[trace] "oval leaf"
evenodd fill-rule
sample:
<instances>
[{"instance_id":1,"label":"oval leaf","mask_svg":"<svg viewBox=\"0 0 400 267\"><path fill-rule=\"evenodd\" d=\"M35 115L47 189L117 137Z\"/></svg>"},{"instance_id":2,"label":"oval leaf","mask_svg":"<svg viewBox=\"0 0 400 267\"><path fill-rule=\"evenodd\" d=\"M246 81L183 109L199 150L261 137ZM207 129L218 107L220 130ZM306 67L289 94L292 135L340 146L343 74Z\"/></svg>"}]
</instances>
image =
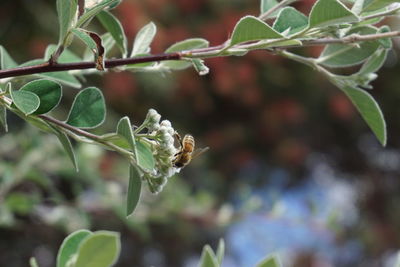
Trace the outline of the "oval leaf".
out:
<instances>
[{"instance_id":1,"label":"oval leaf","mask_svg":"<svg viewBox=\"0 0 400 267\"><path fill-rule=\"evenodd\" d=\"M62 44L64 39L66 36L71 25L73 19L75 15L77 8L77 1L63 0L57 0L56 4L59 23L59 44Z\"/></svg>"},{"instance_id":2,"label":"oval leaf","mask_svg":"<svg viewBox=\"0 0 400 267\"><path fill-rule=\"evenodd\" d=\"M66 123L72 126L83 128L93 128L98 126L104 121L105 117L105 104L103 95L101 91L97 88L93 87L89 87L79 92L75 98Z\"/></svg>"},{"instance_id":3,"label":"oval leaf","mask_svg":"<svg viewBox=\"0 0 400 267\"><path fill-rule=\"evenodd\" d=\"M119 233L107 231L97 231L92 234L84 239L79 246L78 255L76 262L74 266L77 267L108 267L114 264L117 260L120 253L120 238Z\"/></svg>"},{"instance_id":4,"label":"oval leaf","mask_svg":"<svg viewBox=\"0 0 400 267\"><path fill-rule=\"evenodd\" d=\"M224 259L225 249L225 243L223 239L220 239L219 242L217 250L216 257L219 263L219 265L222 265L223 257Z\"/></svg>"},{"instance_id":5,"label":"oval leaf","mask_svg":"<svg viewBox=\"0 0 400 267\"><path fill-rule=\"evenodd\" d=\"M278 1L276 0L261 0L260 3L260 13L261 15L266 12L268 11L275 6L278 5ZM278 14L279 10L278 10L274 12L268 17L274 17Z\"/></svg>"},{"instance_id":6,"label":"oval leaf","mask_svg":"<svg viewBox=\"0 0 400 267\"><path fill-rule=\"evenodd\" d=\"M20 110L26 115L27 115L31 114L37 110L40 104L40 100L38 96L35 94L31 92L27 91L18 91L12 90L11 93L11 97L16 107Z\"/></svg>"},{"instance_id":7,"label":"oval leaf","mask_svg":"<svg viewBox=\"0 0 400 267\"><path fill-rule=\"evenodd\" d=\"M209 245L205 245L203 249L201 257L199 266L202 267L219 267L219 265L216 257L213 251Z\"/></svg>"},{"instance_id":8,"label":"oval leaf","mask_svg":"<svg viewBox=\"0 0 400 267\"><path fill-rule=\"evenodd\" d=\"M378 41L368 41L360 43L358 48L352 44L346 45L338 44L334 44L326 46L318 59L318 62L326 66L331 67L344 67L349 66L356 65L361 63L369 57L378 49L380 45ZM376 33L376 29L372 27L360 27L349 32L349 34L357 33L361 35L370 34Z\"/></svg>"},{"instance_id":9,"label":"oval leaf","mask_svg":"<svg viewBox=\"0 0 400 267\"><path fill-rule=\"evenodd\" d=\"M86 230L79 230L72 233L67 237L66 237L62 243L57 255L57 267L67 267L67 263L68 261L71 257L72 256L77 253L80 243L87 237L92 234L90 231Z\"/></svg>"},{"instance_id":10,"label":"oval leaf","mask_svg":"<svg viewBox=\"0 0 400 267\"><path fill-rule=\"evenodd\" d=\"M0 123L3 127L5 131L5 132L9 132L8 131L7 117L6 108L4 106L0 106Z\"/></svg>"},{"instance_id":11,"label":"oval leaf","mask_svg":"<svg viewBox=\"0 0 400 267\"><path fill-rule=\"evenodd\" d=\"M289 31L287 35L291 35L295 33L299 32L304 29L308 26L308 18L303 14L292 7L284 7L280 12L278 16L273 25L273 29L281 33L289 29Z\"/></svg>"},{"instance_id":12,"label":"oval leaf","mask_svg":"<svg viewBox=\"0 0 400 267\"><path fill-rule=\"evenodd\" d=\"M382 145L385 146L387 141L386 124L381 110L379 106L376 101L372 97L372 96L363 90L347 86L341 88L344 92L350 99L353 104L354 104L361 115L373 132Z\"/></svg>"},{"instance_id":13,"label":"oval leaf","mask_svg":"<svg viewBox=\"0 0 400 267\"><path fill-rule=\"evenodd\" d=\"M263 260L256 265L256 267L281 267L281 265L277 257L275 256L269 256Z\"/></svg>"},{"instance_id":14,"label":"oval leaf","mask_svg":"<svg viewBox=\"0 0 400 267\"><path fill-rule=\"evenodd\" d=\"M126 117L121 118L117 126L117 134L124 138L129 144L135 156L136 162L138 161L137 153L136 148L136 142L134 138L134 133L133 135L132 126L129 117L125 116Z\"/></svg>"},{"instance_id":15,"label":"oval leaf","mask_svg":"<svg viewBox=\"0 0 400 267\"><path fill-rule=\"evenodd\" d=\"M122 26L118 19L113 15L109 12L104 10L97 14L97 17L103 26L111 35L114 39L123 56L125 57L127 53L127 40Z\"/></svg>"},{"instance_id":16,"label":"oval leaf","mask_svg":"<svg viewBox=\"0 0 400 267\"><path fill-rule=\"evenodd\" d=\"M151 150L148 145L138 140L136 143L137 158L137 162L139 166L145 169L149 170L153 170L155 166L155 163L153 155Z\"/></svg>"},{"instance_id":17,"label":"oval leaf","mask_svg":"<svg viewBox=\"0 0 400 267\"><path fill-rule=\"evenodd\" d=\"M0 65L1 69L6 69L13 68L17 67L18 64L14 61L3 46L0 46Z\"/></svg>"},{"instance_id":18,"label":"oval leaf","mask_svg":"<svg viewBox=\"0 0 400 267\"><path fill-rule=\"evenodd\" d=\"M77 162L73 148L69 138L66 134L62 132L57 128L50 125L55 133L64 149L71 161L77 173L79 170Z\"/></svg>"},{"instance_id":19,"label":"oval leaf","mask_svg":"<svg viewBox=\"0 0 400 267\"><path fill-rule=\"evenodd\" d=\"M86 12L80 17L76 23L75 27L78 28L95 16L100 12L108 7L112 7L119 4L121 0L103 0L94 6L86 10Z\"/></svg>"},{"instance_id":20,"label":"oval leaf","mask_svg":"<svg viewBox=\"0 0 400 267\"><path fill-rule=\"evenodd\" d=\"M389 5L396 2L400 2L397 0L364 0L362 12L365 12L377 10L388 6Z\"/></svg>"},{"instance_id":21,"label":"oval leaf","mask_svg":"<svg viewBox=\"0 0 400 267\"><path fill-rule=\"evenodd\" d=\"M313 6L309 16L309 28L318 27L324 27L337 24L344 23L356 22L359 20L358 17L339 1L335 0L318 0Z\"/></svg>"},{"instance_id":22,"label":"oval leaf","mask_svg":"<svg viewBox=\"0 0 400 267\"><path fill-rule=\"evenodd\" d=\"M150 45L154 38L157 30L156 25L152 22L150 22L141 29L139 31L136 35L131 56L132 57L137 55L149 53L150 51Z\"/></svg>"},{"instance_id":23,"label":"oval leaf","mask_svg":"<svg viewBox=\"0 0 400 267\"><path fill-rule=\"evenodd\" d=\"M368 58L368 59L363 65L358 73L361 74L365 74L377 72L382 66L384 63L387 57L388 51L387 49L378 49L373 55Z\"/></svg>"},{"instance_id":24,"label":"oval leaf","mask_svg":"<svg viewBox=\"0 0 400 267\"><path fill-rule=\"evenodd\" d=\"M279 33L273 29L267 24L261 20L253 16L245 16L239 20L234 29L232 35L230 43L231 46L241 43L251 41L263 40L268 39L278 39L284 37Z\"/></svg>"},{"instance_id":25,"label":"oval leaf","mask_svg":"<svg viewBox=\"0 0 400 267\"><path fill-rule=\"evenodd\" d=\"M85 30L81 29L72 29L71 32L86 44L86 45L93 53L97 53L97 45L95 41L87 34Z\"/></svg>"},{"instance_id":26,"label":"oval leaf","mask_svg":"<svg viewBox=\"0 0 400 267\"><path fill-rule=\"evenodd\" d=\"M142 182L140 174L137 169L133 166L131 164L130 168L129 172L130 172L129 182L127 196L127 211L126 216L128 216L132 214L136 207L139 201L141 193L141 186Z\"/></svg>"},{"instance_id":27,"label":"oval leaf","mask_svg":"<svg viewBox=\"0 0 400 267\"><path fill-rule=\"evenodd\" d=\"M60 84L56 82L49 80L41 79L43 80L37 80L27 83L19 90L32 92L38 96L40 100L40 105L38 109L33 114L43 114L48 112L55 108L59 103L61 99L62 95L62 89Z\"/></svg>"}]
</instances>

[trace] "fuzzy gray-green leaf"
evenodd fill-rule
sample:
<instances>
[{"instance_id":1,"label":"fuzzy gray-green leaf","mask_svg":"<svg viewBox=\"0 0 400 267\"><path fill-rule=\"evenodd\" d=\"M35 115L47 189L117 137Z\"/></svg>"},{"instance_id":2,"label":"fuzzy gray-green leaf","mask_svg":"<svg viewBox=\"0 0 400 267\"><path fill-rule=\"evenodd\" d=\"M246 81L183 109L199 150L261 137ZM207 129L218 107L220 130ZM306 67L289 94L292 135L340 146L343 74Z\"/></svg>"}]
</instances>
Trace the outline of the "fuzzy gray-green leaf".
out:
<instances>
[{"instance_id":1,"label":"fuzzy gray-green leaf","mask_svg":"<svg viewBox=\"0 0 400 267\"><path fill-rule=\"evenodd\" d=\"M80 128L93 128L98 126L104 121L105 117L105 105L104 98L102 92L98 88L94 87L89 87L79 92L75 98L66 123L72 126Z\"/></svg>"},{"instance_id":2,"label":"fuzzy gray-green leaf","mask_svg":"<svg viewBox=\"0 0 400 267\"><path fill-rule=\"evenodd\" d=\"M354 87L345 86L340 89L350 98L350 99L360 113L363 118L371 129L381 144L385 146L387 141L386 124L382 112L379 106L372 96L365 91Z\"/></svg>"},{"instance_id":3,"label":"fuzzy gray-green leaf","mask_svg":"<svg viewBox=\"0 0 400 267\"><path fill-rule=\"evenodd\" d=\"M199 267L219 267L219 264L216 256L212 249L209 245L205 245L204 247L201 255Z\"/></svg>"},{"instance_id":4,"label":"fuzzy gray-green leaf","mask_svg":"<svg viewBox=\"0 0 400 267\"><path fill-rule=\"evenodd\" d=\"M122 26L118 19L108 11L102 11L97 14L97 17L103 26L111 35L114 39L123 56L125 57L127 53L127 40Z\"/></svg>"},{"instance_id":5,"label":"fuzzy gray-green leaf","mask_svg":"<svg viewBox=\"0 0 400 267\"><path fill-rule=\"evenodd\" d=\"M155 166L155 163L153 155L151 150L148 144L146 144L138 140L136 141L137 161L138 165L143 168L147 170L153 170Z\"/></svg>"},{"instance_id":6,"label":"fuzzy gray-green leaf","mask_svg":"<svg viewBox=\"0 0 400 267\"><path fill-rule=\"evenodd\" d=\"M129 176L129 182L127 196L127 207L126 216L128 216L132 214L136 207L139 201L141 193L141 186L142 182L140 174L136 168L137 167L135 167L131 165L129 171L130 175Z\"/></svg>"},{"instance_id":7,"label":"fuzzy gray-green leaf","mask_svg":"<svg viewBox=\"0 0 400 267\"><path fill-rule=\"evenodd\" d=\"M353 44L345 44L347 45L337 44L327 45L323 51L318 59L318 62L326 66L331 67L343 67L355 65L362 63L364 61L379 48L380 45L378 41L374 40L375 41L367 41L362 43L357 46ZM370 27L360 27L350 31L349 35L353 33L363 35L376 33L376 28Z\"/></svg>"},{"instance_id":8,"label":"fuzzy gray-green leaf","mask_svg":"<svg viewBox=\"0 0 400 267\"><path fill-rule=\"evenodd\" d=\"M1 69L6 69L13 68L17 67L18 64L14 61L6 50L3 46L0 46L0 56L1 60L0 61L0 65Z\"/></svg>"},{"instance_id":9,"label":"fuzzy gray-green leaf","mask_svg":"<svg viewBox=\"0 0 400 267\"><path fill-rule=\"evenodd\" d=\"M3 127L6 133L7 132L8 132L7 115L6 111L7 112L6 108L2 105L0 107L0 123Z\"/></svg>"},{"instance_id":10,"label":"fuzzy gray-green leaf","mask_svg":"<svg viewBox=\"0 0 400 267\"><path fill-rule=\"evenodd\" d=\"M385 61L388 53L388 50L384 49L378 49L375 53L371 55L368 59L363 65L358 73L361 74L365 74L372 73L376 72L381 68Z\"/></svg>"},{"instance_id":11,"label":"fuzzy gray-green leaf","mask_svg":"<svg viewBox=\"0 0 400 267\"><path fill-rule=\"evenodd\" d=\"M63 41L66 36L71 25L71 23L75 15L77 8L77 0L57 0L56 4L57 8L58 17L59 23L59 44L62 44Z\"/></svg>"},{"instance_id":12,"label":"fuzzy gray-green leaf","mask_svg":"<svg viewBox=\"0 0 400 267\"><path fill-rule=\"evenodd\" d=\"M57 257L57 267L67 267L67 263L74 254L77 253L80 243L87 237L92 234L90 231L86 230L79 230L72 233L65 238L58 252Z\"/></svg>"},{"instance_id":13,"label":"fuzzy gray-green leaf","mask_svg":"<svg viewBox=\"0 0 400 267\"><path fill-rule=\"evenodd\" d=\"M311 28L320 27L324 27L337 24L346 23L356 22L359 20L357 16L338 0L318 0L313 6L309 16L309 27Z\"/></svg>"},{"instance_id":14,"label":"fuzzy gray-green leaf","mask_svg":"<svg viewBox=\"0 0 400 267\"><path fill-rule=\"evenodd\" d=\"M117 260L120 253L120 237L119 233L108 231L97 231L86 237L85 239L81 241L77 254L77 259L74 267L109 267L113 265Z\"/></svg>"},{"instance_id":15,"label":"fuzzy gray-green leaf","mask_svg":"<svg viewBox=\"0 0 400 267\"><path fill-rule=\"evenodd\" d=\"M40 101L40 105L34 114L43 114L48 112L55 108L59 103L61 99L62 95L62 89L60 84L50 80L43 79L39 80L35 80L28 83L23 86L20 90L28 91L34 93L39 97Z\"/></svg>"},{"instance_id":16,"label":"fuzzy gray-green leaf","mask_svg":"<svg viewBox=\"0 0 400 267\"><path fill-rule=\"evenodd\" d=\"M27 115L31 114L37 110L40 104L40 100L38 96L35 94L31 92L27 91L18 91L12 90L11 93L11 97L15 106L26 115Z\"/></svg>"},{"instance_id":17,"label":"fuzzy gray-green leaf","mask_svg":"<svg viewBox=\"0 0 400 267\"><path fill-rule=\"evenodd\" d=\"M230 46L245 42L252 41L271 39L276 39L283 38L283 36L272 28L267 24L261 20L253 16L245 16L239 20L234 29L231 37Z\"/></svg>"},{"instance_id":18,"label":"fuzzy gray-green leaf","mask_svg":"<svg viewBox=\"0 0 400 267\"><path fill-rule=\"evenodd\" d=\"M303 14L292 7L285 7L280 11L278 16L273 25L273 28L277 31L281 33L287 30L288 29L290 29L287 35L291 35L295 33L299 32L307 27L308 23L308 18Z\"/></svg>"},{"instance_id":19,"label":"fuzzy gray-green leaf","mask_svg":"<svg viewBox=\"0 0 400 267\"><path fill-rule=\"evenodd\" d=\"M268 256L268 257L264 259L255 266L257 267L281 267L281 265L277 257L275 256Z\"/></svg>"},{"instance_id":20,"label":"fuzzy gray-green leaf","mask_svg":"<svg viewBox=\"0 0 400 267\"><path fill-rule=\"evenodd\" d=\"M139 31L136 35L135 40L133 45L133 49L131 55L131 57L136 56L141 54L145 54L150 52L150 45L154 38L156 34L157 29L155 24L152 22L150 22L142 28Z\"/></svg>"}]
</instances>

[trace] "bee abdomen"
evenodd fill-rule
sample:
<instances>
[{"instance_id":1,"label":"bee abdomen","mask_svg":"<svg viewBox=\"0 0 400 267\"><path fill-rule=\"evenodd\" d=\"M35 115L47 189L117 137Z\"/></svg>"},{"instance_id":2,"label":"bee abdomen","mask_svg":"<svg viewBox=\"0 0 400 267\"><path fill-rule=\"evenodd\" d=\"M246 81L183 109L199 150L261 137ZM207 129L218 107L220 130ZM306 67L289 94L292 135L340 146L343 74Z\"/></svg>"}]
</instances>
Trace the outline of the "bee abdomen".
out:
<instances>
[{"instance_id":1,"label":"bee abdomen","mask_svg":"<svg viewBox=\"0 0 400 267\"><path fill-rule=\"evenodd\" d=\"M189 153L193 152L195 146L195 142L193 136L188 134L186 134L183 139L183 149L185 152L189 152Z\"/></svg>"}]
</instances>

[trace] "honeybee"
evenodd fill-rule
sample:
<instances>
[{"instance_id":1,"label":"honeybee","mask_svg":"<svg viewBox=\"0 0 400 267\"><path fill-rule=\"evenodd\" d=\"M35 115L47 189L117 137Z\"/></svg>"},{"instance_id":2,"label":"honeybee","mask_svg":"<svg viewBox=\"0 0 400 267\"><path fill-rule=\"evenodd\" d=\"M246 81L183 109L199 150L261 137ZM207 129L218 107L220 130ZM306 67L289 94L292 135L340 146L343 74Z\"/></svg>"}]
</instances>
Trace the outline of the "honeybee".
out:
<instances>
[{"instance_id":1,"label":"honeybee","mask_svg":"<svg viewBox=\"0 0 400 267\"><path fill-rule=\"evenodd\" d=\"M209 149L208 147L194 150L195 148L195 141L192 135L188 134L185 135L183 139L182 139L178 133L175 133L175 136L178 141L180 145L179 152L176 153L173 160L173 166L177 168L182 168L190 163L192 159L198 156L203 153Z\"/></svg>"}]
</instances>

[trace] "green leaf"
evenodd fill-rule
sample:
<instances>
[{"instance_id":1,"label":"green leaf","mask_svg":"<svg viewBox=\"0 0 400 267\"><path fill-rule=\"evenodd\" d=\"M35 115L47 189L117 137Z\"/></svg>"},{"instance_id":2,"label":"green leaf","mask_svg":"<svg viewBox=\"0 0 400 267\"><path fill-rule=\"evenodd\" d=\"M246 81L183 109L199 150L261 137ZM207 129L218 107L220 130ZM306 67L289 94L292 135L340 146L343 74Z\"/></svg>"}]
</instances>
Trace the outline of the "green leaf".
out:
<instances>
[{"instance_id":1,"label":"green leaf","mask_svg":"<svg viewBox=\"0 0 400 267\"><path fill-rule=\"evenodd\" d=\"M31 257L29 261L30 265L30 267L39 267L39 266L35 258L33 257Z\"/></svg>"},{"instance_id":2,"label":"green leaf","mask_svg":"<svg viewBox=\"0 0 400 267\"><path fill-rule=\"evenodd\" d=\"M281 265L277 257L275 256L269 256L263 260L256 265L256 267L281 267Z\"/></svg>"},{"instance_id":3,"label":"green leaf","mask_svg":"<svg viewBox=\"0 0 400 267\"><path fill-rule=\"evenodd\" d=\"M62 132L61 132L57 129L55 132L60 142L71 161L77 173L79 170L79 169L74 151L70 140L68 136ZM56 129L55 127L54 129Z\"/></svg>"},{"instance_id":4,"label":"green leaf","mask_svg":"<svg viewBox=\"0 0 400 267\"><path fill-rule=\"evenodd\" d=\"M6 133L7 132L8 132L7 116L6 111L7 111L5 107L4 106L0 106L0 123L3 127Z\"/></svg>"},{"instance_id":5,"label":"green leaf","mask_svg":"<svg viewBox=\"0 0 400 267\"><path fill-rule=\"evenodd\" d=\"M11 57L3 46L0 46L0 55L1 59L0 64L1 69L8 69L17 67L18 65Z\"/></svg>"},{"instance_id":6,"label":"green leaf","mask_svg":"<svg viewBox=\"0 0 400 267\"><path fill-rule=\"evenodd\" d=\"M78 252L79 246L82 241L93 233L87 230L79 230L72 233L65 238L62 243L58 252L57 257L57 267L67 267L67 263L69 259L70 260L72 256Z\"/></svg>"},{"instance_id":7,"label":"green leaf","mask_svg":"<svg viewBox=\"0 0 400 267\"><path fill-rule=\"evenodd\" d=\"M281 33L287 30L288 29L290 29L287 35L291 35L295 33L299 32L306 28L308 25L308 18L303 14L292 7L285 7L280 11L278 16L273 25L273 29Z\"/></svg>"},{"instance_id":8,"label":"green leaf","mask_svg":"<svg viewBox=\"0 0 400 267\"><path fill-rule=\"evenodd\" d=\"M358 44L359 46L352 44L345 45L339 44L334 44L326 46L317 61L319 63L329 67L343 67L355 65L362 63L364 61L378 49L380 45L378 41L374 40L375 41L368 41ZM349 31L349 35L355 33L362 35L376 33L376 29L372 27L361 27Z\"/></svg>"},{"instance_id":9,"label":"green leaf","mask_svg":"<svg viewBox=\"0 0 400 267\"><path fill-rule=\"evenodd\" d=\"M201 255L199 267L219 267L219 265L215 255L213 251L209 245L205 245L202 252L202 255Z\"/></svg>"},{"instance_id":10,"label":"green leaf","mask_svg":"<svg viewBox=\"0 0 400 267\"><path fill-rule=\"evenodd\" d=\"M141 186L142 182L140 174L136 168L137 167L135 167L131 165L129 170L130 174L129 179L129 183L127 195L127 207L126 216L127 216L131 215L134 211L139 201L141 193Z\"/></svg>"},{"instance_id":11,"label":"green leaf","mask_svg":"<svg viewBox=\"0 0 400 267\"><path fill-rule=\"evenodd\" d=\"M126 117L121 118L117 126L117 134L124 138L129 144L132 150L135 154L136 144L133 133L132 128L132 126L129 117L125 116Z\"/></svg>"},{"instance_id":12,"label":"green leaf","mask_svg":"<svg viewBox=\"0 0 400 267\"><path fill-rule=\"evenodd\" d=\"M139 166L145 169L149 170L153 170L155 167L155 163L153 155L151 150L148 145L144 143L139 140L138 139L136 143L137 157L137 162Z\"/></svg>"},{"instance_id":13,"label":"green leaf","mask_svg":"<svg viewBox=\"0 0 400 267\"><path fill-rule=\"evenodd\" d=\"M57 9L59 24L59 44L62 44L68 32L77 9L77 1L75 0L57 0L56 5L57 5Z\"/></svg>"},{"instance_id":14,"label":"green leaf","mask_svg":"<svg viewBox=\"0 0 400 267\"><path fill-rule=\"evenodd\" d=\"M31 114L37 110L40 104L40 100L38 96L35 94L31 92L27 91L18 91L12 90L11 93L11 97L13 101L13 104L26 115L27 115Z\"/></svg>"},{"instance_id":15,"label":"green leaf","mask_svg":"<svg viewBox=\"0 0 400 267\"><path fill-rule=\"evenodd\" d=\"M337 24L355 22L359 20L357 16L338 0L318 0L313 6L309 16L309 27L311 28L320 27L324 27Z\"/></svg>"},{"instance_id":16,"label":"green leaf","mask_svg":"<svg viewBox=\"0 0 400 267\"><path fill-rule=\"evenodd\" d=\"M365 74L372 73L376 72L381 68L385 61L388 53L388 50L386 49L378 49L375 53L368 58L368 59L363 65L358 73L361 74Z\"/></svg>"},{"instance_id":17,"label":"green leaf","mask_svg":"<svg viewBox=\"0 0 400 267\"><path fill-rule=\"evenodd\" d=\"M43 114L48 112L55 108L59 103L61 99L62 95L62 89L60 84L56 82L49 80L41 79L43 80L35 80L28 83L23 86L20 90L32 92L38 96L40 100L40 105L38 109L33 114Z\"/></svg>"},{"instance_id":18,"label":"green leaf","mask_svg":"<svg viewBox=\"0 0 400 267\"><path fill-rule=\"evenodd\" d=\"M77 29L78 28L80 27L91 19L95 16L100 12L108 7L112 7L119 4L120 2L120 0L103 0L103 1L89 9L80 17L76 24Z\"/></svg>"},{"instance_id":19,"label":"green leaf","mask_svg":"<svg viewBox=\"0 0 400 267\"><path fill-rule=\"evenodd\" d=\"M97 231L92 234L84 239L79 246L78 255L76 262L74 267L108 267L113 265L117 260L120 253L120 238L119 233L107 231Z\"/></svg>"},{"instance_id":20,"label":"green leaf","mask_svg":"<svg viewBox=\"0 0 400 267\"><path fill-rule=\"evenodd\" d=\"M102 92L98 88L94 87L89 87L79 92L76 96L66 122L69 125L81 128L93 128L98 126L104 122L105 116L105 105L104 98Z\"/></svg>"},{"instance_id":21,"label":"green leaf","mask_svg":"<svg viewBox=\"0 0 400 267\"><path fill-rule=\"evenodd\" d=\"M82 60L79 56L72 52L68 49L64 49L63 51L57 60L58 63L66 63L81 62ZM57 48L57 45L51 44L46 48L44 59L43 57L44 61L43 62L49 59L50 59L51 55L54 53ZM71 30L72 31L75 29Z\"/></svg>"},{"instance_id":22,"label":"green leaf","mask_svg":"<svg viewBox=\"0 0 400 267\"><path fill-rule=\"evenodd\" d=\"M245 16L239 20L234 29L231 37L230 46L245 42L269 39L275 39L284 38L282 35L273 29L267 24L261 20L253 16Z\"/></svg>"},{"instance_id":23,"label":"green leaf","mask_svg":"<svg viewBox=\"0 0 400 267\"><path fill-rule=\"evenodd\" d=\"M392 40L391 38L381 38L383 39L378 39L378 41L381 45L383 47L387 49L391 49L393 45ZM391 30L389 26L385 25L378 29L377 33L383 33L390 32Z\"/></svg>"},{"instance_id":24,"label":"green leaf","mask_svg":"<svg viewBox=\"0 0 400 267\"><path fill-rule=\"evenodd\" d=\"M220 239L219 242L217 250L216 257L219 263L219 265L222 265L223 257L224 259L225 249L225 243L223 239Z\"/></svg>"},{"instance_id":25,"label":"green leaf","mask_svg":"<svg viewBox=\"0 0 400 267\"><path fill-rule=\"evenodd\" d=\"M118 19L108 11L102 11L97 14L97 17L105 29L111 34L115 41L123 56L125 57L127 53L127 40L122 26Z\"/></svg>"},{"instance_id":26,"label":"green leaf","mask_svg":"<svg viewBox=\"0 0 400 267\"><path fill-rule=\"evenodd\" d=\"M198 73L200 75L205 75L209 73L209 68L204 64L204 60L198 59L191 59L192 63L195 69Z\"/></svg>"},{"instance_id":27,"label":"green leaf","mask_svg":"<svg viewBox=\"0 0 400 267\"><path fill-rule=\"evenodd\" d=\"M278 4L278 1L276 0L261 0L260 3L260 14L262 14L266 12ZM278 14L279 10L278 10L274 12L268 17L274 17Z\"/></svg>"},{"instance_id":28,"label":"green leaf","mask_svg":"<svg viewBox=\"0 0 400 267\"><path fill-rule=\"evenodd\" d=\"M372 96L365 91L354 87L345 86L340 88L350 99L373 132L382 145L385 146L387 141L386 124L381 110L376 101L372 97Z\"/></svg>"},{"instance_id":29,"label":"green leaf","mask_svg":"<svg viewBox=\"0 0 400 267\"><path fill-rule=\"evenodd\" d=\"M85 30L81 29L73 29L70 31L82 41L86 44L86 45L93 53L97 53L97 46L95 41L87 34Z\"/></svg>"},{"instance_id":30,"label":"green leaf","mask_svg":"<svg viewBox=\"0 0 400 267\"><path fill-rule=\"evenodd\" d=\"M194 38L190 39L187 39L174 44L168 48L165 52L168 53L177 52L187 50L200 48L204 48L208 47L209 43L207 40L200 38ZM165 61L161 62L161 66L176 70L181 70L186 68L190 66L191 65L191 61L177 60L168 60L170 61Z\"/></svg>"},{"instance_id":31,"label":"green leaf","mask_svg":"<svg viewBox=\"0 0 400 267\"><path fill-rule=\"evenodd\" d=\"M150 22L142 28L139 31L136 35L131 56L131 57L136 56L141 54L145 54L150 52L150 45L154 38L156 34L157 30L156 25L152 22Z\"/></svg>"},{"instance_id":32,"label":"green leaf","mask_svg":"<svg viewBox=\"0 0 400 267\"><path fill-rule=\"evenodd\" d=\"M81 86L80 82L72 75L67 72L46 72L48 73L35 74L34 76L38 77L47 78L52 80L57 81L65 85L70 86L74 88L80 88ZM30 66L41 64L45 62L43 59L36 59L24 63L20 65L19 66L19 67Z\"/></svg>"},{"instance_id":33,"label":"green leaf","mask_svg":"<svg viewBox=\"0 0 400 267\"><path fill-rule=\"evenodd\" d=\"M396 2L400 2L397 0L365 0L364 3L363 7L362 12L366 12L380 9L386 7L391 4Z\"/></svg>"}]
</instances>

